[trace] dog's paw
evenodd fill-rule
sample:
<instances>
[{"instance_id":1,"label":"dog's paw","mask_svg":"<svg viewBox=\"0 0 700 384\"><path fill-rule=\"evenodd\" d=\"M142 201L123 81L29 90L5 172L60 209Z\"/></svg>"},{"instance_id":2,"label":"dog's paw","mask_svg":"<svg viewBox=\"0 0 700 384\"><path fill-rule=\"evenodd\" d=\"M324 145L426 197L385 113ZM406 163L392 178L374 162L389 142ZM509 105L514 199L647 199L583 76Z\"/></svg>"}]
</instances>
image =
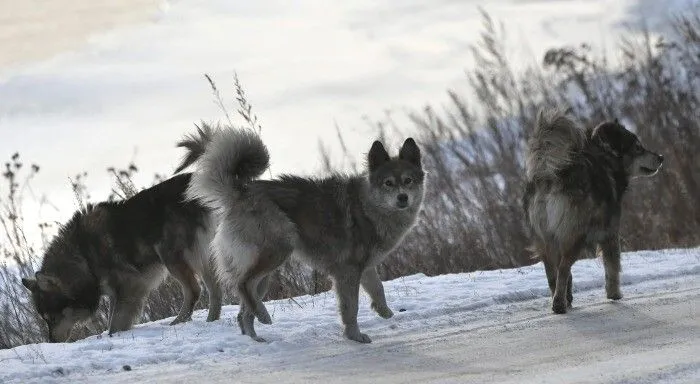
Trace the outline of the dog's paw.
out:
<instances>
[{"instance_id":1,"label":"dog's paw","mask_svg":"<svg viewBox=\"0 0 700 384\"><path fill-rule=\"evenodd\" d=\"M252 339L257 342L262 343L267 343L266 339L263 338L258 336L251 336L251 340Z\"/></svg>"},{"instance_id":2,"label":"dog's paw","mask_svg":"<svg viewBox=\"0 0 700 384\"><path fill-rule=\"evenodd\" d=\"M356 332L350 332L350 333L346 331L345 333L345 337L350 340L352 340L361 343L371 343L371 338L367 335L358 331Z\"/></svg>"},{"instance_id":3,"label":"dog's paw","mask_svg":"<svg viewBox=\"0 0 700 384\"><path fill-rule=\"evenodd\" d=\"M623 296L619 291L617 292L613 292L607 293L607 298L613 300L619 300L623 298Z\"/></svg>"},{"instance_id":4,"label":"dog's paw","mask_svg":"<svg viewBox=\"0 0 700 384\"><path fill-rule=\"evenodd\" d=\"M379 316L385 319L389 319L389 318L393 317L394 313L393 312L389 307L385 305L381 306L376 305L373 303L371 307Z\"/></svg>"},{"instance_id":5,"label":"dog's paw","mask_svg":"<svg viewBox=\"0 0 700 384\"><path fill-rule=\"evenodd\" d=\"M183 323L187 322L191 320L191 317L184 318L180 318L178 315L178 317L173 320L173 321L169 323L170 326Z\"/></svg>"},{"instance_id":6,"label":"dog's paw","mask_svg":"<svg viewBox=\"0 0 700 384\"><path fill-rule=\"evenodd\" d=\"M271 316L269 314L267 310L263 307L263 308L259 310L256 314L256 316L259 322L263 324L272 324Z\"/></svg>"},{"instance_id":7,"label":"dog's paw","mask_svg":"<svg viewBox=\"0 0 700 384\"><path fill-rule=\"evenodd\" d=\"M563 300L554 300L553 302L552 309L555 314L565 314L567 311L567 301Z\"/></svg>"}]
</instances>

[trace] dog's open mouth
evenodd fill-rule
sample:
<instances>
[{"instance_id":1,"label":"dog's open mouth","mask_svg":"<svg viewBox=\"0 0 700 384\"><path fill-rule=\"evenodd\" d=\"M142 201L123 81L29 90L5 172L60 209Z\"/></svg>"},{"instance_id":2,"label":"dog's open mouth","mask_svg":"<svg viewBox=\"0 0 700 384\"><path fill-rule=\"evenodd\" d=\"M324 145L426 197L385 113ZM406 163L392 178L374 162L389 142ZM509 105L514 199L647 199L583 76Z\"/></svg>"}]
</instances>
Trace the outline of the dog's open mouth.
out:
<instances>
[{"instance_id":1,"label":"dog's open mouth","mask_svg":"<svg viewBox=\"0 0 700 384\"><path fill-rule=\"evenodd\" d=\"M640 169L643 173L647 175L651 175L655 173L659 170L660 166L654 169L643 166L641 166Z\"/></svg>"}]
</instances>

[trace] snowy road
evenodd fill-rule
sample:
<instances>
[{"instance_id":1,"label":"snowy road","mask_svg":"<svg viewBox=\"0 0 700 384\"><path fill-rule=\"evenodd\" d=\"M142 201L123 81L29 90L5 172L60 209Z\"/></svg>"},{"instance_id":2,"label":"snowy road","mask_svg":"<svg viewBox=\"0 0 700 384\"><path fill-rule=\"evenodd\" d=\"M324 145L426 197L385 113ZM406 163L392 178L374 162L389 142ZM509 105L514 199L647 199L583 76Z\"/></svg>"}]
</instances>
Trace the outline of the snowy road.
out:
<instances>
[{"instance_id":1,"label":"snowy road","mask_svg":"<svg viewBox=\"0 0 700 384\"><path fill-rule=\"evenodd\" d=\"M169 319L143 324L109 338L103 334L72 343L28 345L0 351L0 383L191 383L358 382L377 383L412 382L441 382L670 383L700 383L700 248L634 252L623 254L622 290L626 297L616 304L605 299L603 266L601 260L582 260L574 265L574 309L567 315L551 315L551 302L542 264L513 269L434 276L412 275L384 283L388 301L396 316L385 321L369 310L368 298L361 296L359 325L373 340L372 344L362 345L342 339L334 294L328 293L267 302L274 324L257 326L258 333L270 343L257 343L239 333L235 323L236 306L225 306L220 322L205 323L206 311L196 311L192 322L169 327Z\"/></svg>"},{"instance_id":2,"label":"snowy road","mask_svg":"<svg viewBox=\"0 0 700 384\"><path fill-rule=\"evenodd\" d=\"M340 352L334 345L294 355L271 359L249 368L223 362L203 370L176 369L168 372L156 367L137 373L114 376L106 382L121 383L190 383L199 381L209 383L336 382L397 383L411 382L540 383L582 382L591 383L654 383L658 382L697 383L700 378L700 284L695 277L687 287L678 280L680 290L632 297L619 303L598 301L581 306L566 316L555 316L536 308L517 315L515 320L500 322L477 329L468 330L458 326L412 335L397 335L380 341L368 347L361 346Z\"/></svg>"}]
</instances>

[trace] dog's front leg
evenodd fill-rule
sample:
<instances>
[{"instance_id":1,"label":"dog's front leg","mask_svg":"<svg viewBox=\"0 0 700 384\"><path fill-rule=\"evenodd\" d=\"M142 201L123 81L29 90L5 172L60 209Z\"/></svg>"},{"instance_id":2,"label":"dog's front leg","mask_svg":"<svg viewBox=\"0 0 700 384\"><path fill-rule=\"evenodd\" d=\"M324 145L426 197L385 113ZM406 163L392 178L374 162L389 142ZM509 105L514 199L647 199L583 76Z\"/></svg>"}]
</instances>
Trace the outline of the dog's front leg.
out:
<instances>
[{"instance_id":1,"label":"dog's front leg","mask_svg":"<svg viewBox=\"0 0 700 384\"><path fill-rule=\"evenodd\" d=\"M144 297L117 296L113 311L112 319L110 323L109 335L115 334L114 333L131 329L135 321L137 321L141 313L144 302Z\"/></svg>"},{"instance_id":2,"label":"dog's front leg","mask_svg":"<svg viewBox=\"0 0 700 384\"><path fill-rule=\"evenodd\" d=\"M387 319L392 317L393 313L387 305L383 285L381 280L379 277L375 267L370 267L363 272L361 280L361 285L371 299L371 307L380 317Z\"/></svg>"},{"instance_id":3,"label":"dog's front leg","mask_svg":"<svg viewBox=\"0 0 700 384\"><path fill-rule=\"evenodd\" d=\"M111 335L111 330L114 322L116 309L116 295L112 294L108 296L110 297L109 298L108 329L110 330L109 334Z\"/></svg>"},{"instance_id":4,"label":"dog's front leg","mask_svg":"<svg viewBox=\"0 0 700 384\"><path fill-rule=\"evenodd\" d=\"M361 274L362 272L359 267L351 266L340 270L332 275L334 286L336 293L340 312L344 327L344 335L348 339L363 343L370 343L371 339L367 335L360 332L357 322L358 302Z\"/></svg>"},{"instance_id":5,"label":"dog's front leg","mask_svg":"<svg viewBox=\"0 0 700 384\"><path fill-rule=\"evenodd\" d=\"M623 297L620 291L620 281L621 259L619 240L618 236L614 236L601 243L605 272L605 283L607 299L618 300Z\"/></svg>"}]
</instances>

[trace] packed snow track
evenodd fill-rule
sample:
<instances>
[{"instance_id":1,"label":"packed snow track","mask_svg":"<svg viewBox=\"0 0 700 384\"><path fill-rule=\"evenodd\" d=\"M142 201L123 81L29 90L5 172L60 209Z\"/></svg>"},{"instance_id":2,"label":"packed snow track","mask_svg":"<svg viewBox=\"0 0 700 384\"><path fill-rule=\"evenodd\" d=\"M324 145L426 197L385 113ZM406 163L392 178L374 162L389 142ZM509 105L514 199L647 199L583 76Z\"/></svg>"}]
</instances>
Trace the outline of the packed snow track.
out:
<instances>
[{"instance_id":1,"label":"packed snow track","mask_svg":"<svg viewBox=\"0 0 700 384\"><path fill-rule=\"evenodd\" d=\"M373 338L373 344L363 345L342 339L333 293L267 303L274 320L272 326L257 325L258 333L270 343L257 343L239 334L234 319L237 307L227 307L221 322L205 323L206 312L197 313L193 322L170 328L165 320L142 325L114 337L97 336L69 344L41 344L0 351L0 382L199 383L343 382L390 383L466 383L700 383L700 249L634 252L623 255L623 299L617 302L606 300L603 290L603 268L600 260L583 260L574 266L574 308L567 315L553 315L542 264L517 269L428 277L417 275L386 282L388 300L396 315L385 321L370 311L365 297L361 303L360 327Z\"/></svg>"}]
</instances>

